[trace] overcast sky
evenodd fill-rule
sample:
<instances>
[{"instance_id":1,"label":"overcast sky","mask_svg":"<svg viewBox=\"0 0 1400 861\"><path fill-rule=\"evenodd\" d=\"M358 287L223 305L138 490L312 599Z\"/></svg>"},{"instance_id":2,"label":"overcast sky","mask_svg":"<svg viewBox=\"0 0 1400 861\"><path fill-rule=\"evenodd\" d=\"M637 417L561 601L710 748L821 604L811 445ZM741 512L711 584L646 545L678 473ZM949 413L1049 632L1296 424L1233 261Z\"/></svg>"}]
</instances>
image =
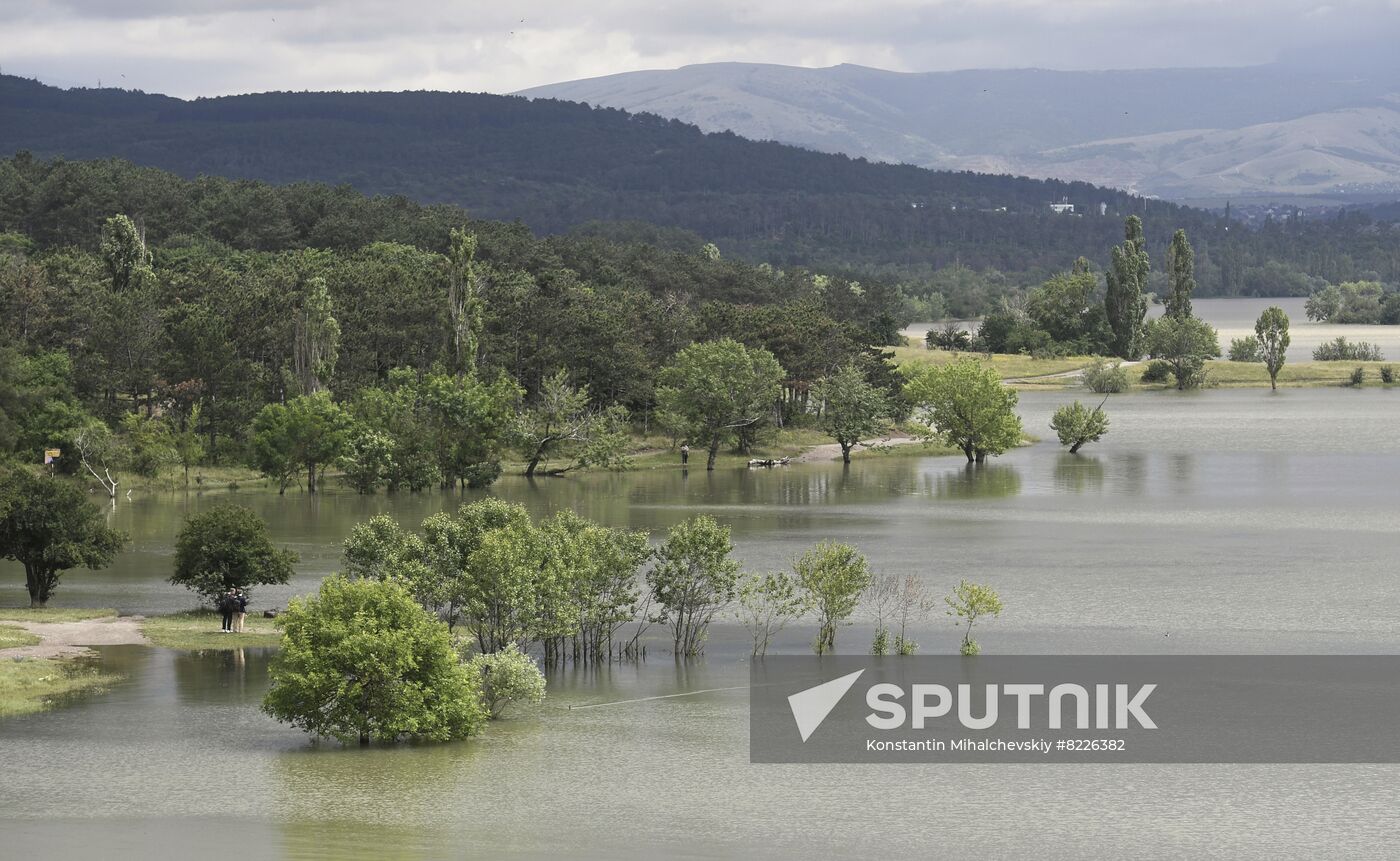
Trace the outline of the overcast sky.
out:
<instances>
[{"instance_id":1,"label":"overcast sky","mask_svg":"<svg viewBox=\"0 0 1400 861\"><path fill-rule=\"evenodd\" d=\"M847 62L905 71L1031 66L1065 69L1235 65L1269 62L1283 53L1313 57L1356 56L1361 39L1393 61L1400 30L1400 0L961 0L713 0L681 3L664 0L514 0L510 2L251 0L0 0L0 69L66 86L114 85L187 97L284 89L434 89L506 92L547 83L632 70L729 60L820 66Z\"/></svg>"}]
</instances>

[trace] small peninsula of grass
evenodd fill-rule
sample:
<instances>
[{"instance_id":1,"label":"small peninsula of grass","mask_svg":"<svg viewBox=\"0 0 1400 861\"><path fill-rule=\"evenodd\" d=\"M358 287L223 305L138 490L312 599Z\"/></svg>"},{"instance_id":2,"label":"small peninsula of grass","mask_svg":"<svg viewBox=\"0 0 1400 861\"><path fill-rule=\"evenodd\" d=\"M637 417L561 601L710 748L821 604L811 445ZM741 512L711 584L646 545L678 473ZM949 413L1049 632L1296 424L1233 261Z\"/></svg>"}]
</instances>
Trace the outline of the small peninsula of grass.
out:
<instances>
[{"instance_id":1,"label":"small peninsula of grass","mask_svg":"<svg viewBox=\"0 0 1400 861\"><path fill-rule=\"evenodd\" d=\"M277 646L280 642L280 631L276 628L274 620L250 613L246 618L244 633L224 633L220 631L221 615L208 609L146 618L142 623L142 631L154 646L180 650L231 649L241 647L256 647Z\"/></svg>"},{"instance_id":2,"label":"small peninsula of grass","mask_svg":"<svg viewBox=\"0 0 1400 861\"><path fill-rule=\"evenodd\" d=\"M34 645L40 642L40 638L28 632L16 627L5 625L0 625L0 649L4 649Z\"/></svg>"},{"instance_id":3,"label":"small peninsula of grass","mask_svg":"<svg viewBox=\"0 0 1400 861\"><path fill-rule=\"evenodd\" d=\"M0 718L38 712L58 705L66 697L101 692L121 677L103 672L91 661L57 658L0 659Z\"/></svg>"}]
</instances>

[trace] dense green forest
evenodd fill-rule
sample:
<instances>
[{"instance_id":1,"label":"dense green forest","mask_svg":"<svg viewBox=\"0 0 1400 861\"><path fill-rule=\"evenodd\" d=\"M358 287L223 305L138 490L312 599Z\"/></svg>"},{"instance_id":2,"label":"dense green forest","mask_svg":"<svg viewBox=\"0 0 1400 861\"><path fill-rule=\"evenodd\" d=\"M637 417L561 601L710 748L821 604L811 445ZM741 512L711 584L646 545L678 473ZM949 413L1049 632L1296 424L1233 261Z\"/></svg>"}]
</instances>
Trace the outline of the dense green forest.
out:
<instances>
[{"instance_id":1,"label":"dense green forest","mask_svg":"<svg viewBox=\"0 0 1400 861\"><path fill-rule=\"evenodd\" d=\"M311 485L319 467L350 452L373 458L395 451L399 473L370 477L410 487L472 479L509 444L552 455L571 443L585 459L593 445L630 421L643 428L652 421L659 371L686 344L727 338L766 352L792 396L837 367L858 366L887 390L896 385L877 348L896 339L903 299L889 287L726 259L711 245L681 251L584 235L537 237L522 225L471 219L455 206L424 207L400 198L369 198L347 188L179 177L114 161L44 163L23 156L0 164L0 446L28 458L51 446L98 464L109 449L127 471L154 472L162 462L253 462L286 486L297 470L276 461L292 445ZM306 453L323 441L296 435L309 427L333 438L324 458ZM562 438L551 422L572 428Z\"/></svg>"},{"instance_id":2,"label":"dense green forest","mask_svg":"<svg viewBox=\"0 0 1400 861\"><path fill-rule=\"evenodd\" d=\"M1318 223L1291 218L1251 230L1210 213L1083 184L884 165L699 130L676 121L565 102L465 93L275 93L187 101L119 89L59 89L0 75L0 150L74 159L120 157L192 178L204 174L287 183L309 180L351 186L360 191L463 206L480 217L522 221L539 234L560 233L585 225L594 233L629 242L673 227L702 236L731 256L782 267L804 266L903 283L916 296L933 292L932 280L971 280L975 297L1005 281L1022 288L1067 268L1082 254L1102 268L1128 214L1144 216L1148 252L1162 255L1175 228L1186 228L1195 244L1200 295L1304 295L1319 285L1316 280L1400 282L1400 235L1392 224L1353 214ZM348 191L324 189L308 204L327 207L314 235L294 235L308 224L308 214L275 205L280 196L268 189L257 202L260 218L209 216L220 239L266 252L299 244L340 248L364 243L331 211L351 199ZM70 221L41 197L55 190L15 189L9 176L0 178L0 206L23 209L33 235L53 239ZM183 223L189 212L160 216L163 200L138 200L153 239ZM1076 204L1078 215L1054 215L1047 204L1064 199ZM987 302L954 301L954 312L981 312ZM109 194L156 194L133 181ZM383 221L398 203L365 204Z\"/></svg>"}]
</instances>

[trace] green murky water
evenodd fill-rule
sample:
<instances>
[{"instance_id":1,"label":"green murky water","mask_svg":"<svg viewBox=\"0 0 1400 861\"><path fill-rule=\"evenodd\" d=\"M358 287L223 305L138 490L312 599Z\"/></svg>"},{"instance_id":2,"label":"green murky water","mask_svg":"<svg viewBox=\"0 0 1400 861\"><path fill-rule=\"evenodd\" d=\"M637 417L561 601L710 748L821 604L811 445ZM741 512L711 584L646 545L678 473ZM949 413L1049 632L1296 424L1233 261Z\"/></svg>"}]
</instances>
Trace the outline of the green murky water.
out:
<instances>
[{"instance_id":1,"label":"green murky water","mask_svg":"<svg viewBox=\"0 0 1400 861\"><path fill-rule=\"evenodd\" d=\"M585 857L903 855L1118 857L1363 855L1394 840L1395 766L766 766L747 763L746 695L742 689L577 710L574 706L744 685L748 673L741 631L717 627L706 659L680 666L657 648L643 665L554 673L547 706L529 717L496 723L482 738L461 744L362 751L315 745L256 710L266 683L266 652L188 654L136 647L105 648L102 659L128 676L111 692L48 714L0 720L0 832L3 857L440 858L554 854ZM492 492L544 513L565 506L609 524L660 530L698 511L731 523L740 555L751 567L776 567L821 537L857 542L879 571L922 576L941 591L965 576L997 585L1008 607L980 636L987 652L1394 652L1400 644L1400 434L1400 391L1321 389L1115 395L1109 438L1080 458L1065 457L1050 441L1022 449L972 473L954 459L891 458L767 471L656 471L541 481L503 480ZM134 534L135 546L109 572L69 574L55 604L115 605L130 613L182 609L191 601L167 583L173 533L185 514L225 496L144 497L118 504L112 522ZM240 493L305 560L292 587L259 591L256 603L277 606L337 566L338 543L356 521L383 511L413 523L462 497L327 494L319 499ZM1021 400L1027 430L1049 439L1048 414L1072 394L1028 393ZM938 617L916 632L925 651L953 651L958 634ZM0 603L22 603L22 579L6 565ZM859 622L838 635L842 651L862 649L870 630ZM783 633L778 650L802 651L813 633L806 625Z\"/></svg>"}]
</instances>

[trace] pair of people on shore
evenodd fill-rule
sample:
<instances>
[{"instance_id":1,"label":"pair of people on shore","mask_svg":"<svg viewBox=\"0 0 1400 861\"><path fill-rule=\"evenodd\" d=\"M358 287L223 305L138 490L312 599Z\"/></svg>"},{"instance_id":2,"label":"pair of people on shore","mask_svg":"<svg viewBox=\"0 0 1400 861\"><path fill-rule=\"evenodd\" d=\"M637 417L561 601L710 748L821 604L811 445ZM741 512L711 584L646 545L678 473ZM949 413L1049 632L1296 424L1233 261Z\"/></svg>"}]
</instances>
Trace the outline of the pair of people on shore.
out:
<instances>
[{"instance_id":1,"label":"pair of people on shore","mask_svg":"<svg viewBox=\"0 0 1400 861\"><path fill-rule=\"evenodd\" d=\"M237 589L230 589L219 597L218 606L222 619L222 632L243 633L247 606L249 602L247 593Z\"/></svg>"}]
</instances>

